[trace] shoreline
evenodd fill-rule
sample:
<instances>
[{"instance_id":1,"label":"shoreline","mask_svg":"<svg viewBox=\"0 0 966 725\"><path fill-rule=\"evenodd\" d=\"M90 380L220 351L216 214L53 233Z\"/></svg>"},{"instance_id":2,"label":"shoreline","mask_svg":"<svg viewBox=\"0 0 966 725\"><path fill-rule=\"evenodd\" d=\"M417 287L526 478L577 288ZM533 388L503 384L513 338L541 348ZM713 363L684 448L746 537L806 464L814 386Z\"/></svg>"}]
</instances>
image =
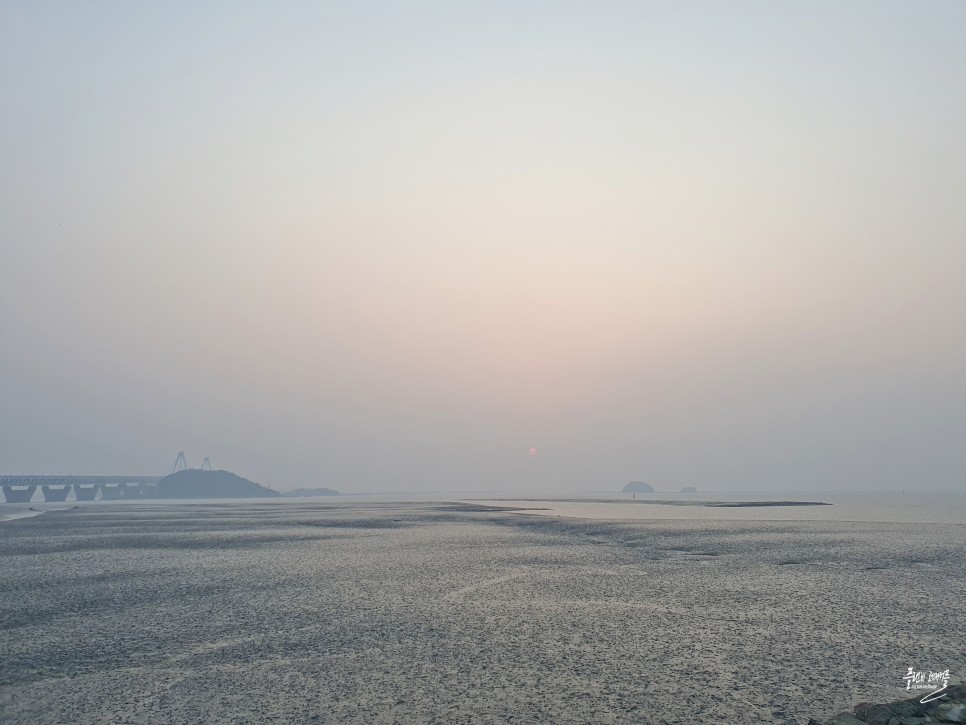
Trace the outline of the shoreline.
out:
<instances>
[{"instance_id":1,"label":"shoreline","mask_svg":"<svg viewBox=\"0 0 966 725\"><path fill-rule=\"evenodd\" d=\"M16 512L18 513L6 514L0 513L0 523L38 516L48 512L44 510L33 510L35 511Z\"/></svg>"},{"instance_id":2,"label":"shoreline","mask_svg":"<svg viewBox=\"0 0 966 725\"><path fill-rule=\"evenodd\" d=\"M580 498L470 498L459 500L472 501L510 501L533 502L568 503L642 504L681 506L696 506L730 508L790 507L797 506L831 506L835 504L827 502L803 501L790 501L786 500L778 501L720 501L698 500L654 499L626 499Z\"/></svg>"}]
</instances>

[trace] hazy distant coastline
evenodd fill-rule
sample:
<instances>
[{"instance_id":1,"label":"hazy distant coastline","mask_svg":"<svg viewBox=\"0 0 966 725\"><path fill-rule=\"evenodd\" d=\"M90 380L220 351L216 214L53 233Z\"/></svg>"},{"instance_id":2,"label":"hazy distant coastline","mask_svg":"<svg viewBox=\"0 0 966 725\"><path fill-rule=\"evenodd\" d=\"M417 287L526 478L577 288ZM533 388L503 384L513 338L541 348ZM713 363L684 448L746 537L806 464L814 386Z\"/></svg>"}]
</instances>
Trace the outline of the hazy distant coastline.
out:
<instances>
[{"instance_id":1,"label":"hazy distant coastline","mask_svg":"<svg viewBox=\"0 0 966 725\"><path fill-rule=\"evenodd\" d=\"M342 495L340 491L324 487L317 487L315 488L299 488L283 493L284 496L289 497L303 497L326 496L335 496Z\"/></svg>"}]
</instances>

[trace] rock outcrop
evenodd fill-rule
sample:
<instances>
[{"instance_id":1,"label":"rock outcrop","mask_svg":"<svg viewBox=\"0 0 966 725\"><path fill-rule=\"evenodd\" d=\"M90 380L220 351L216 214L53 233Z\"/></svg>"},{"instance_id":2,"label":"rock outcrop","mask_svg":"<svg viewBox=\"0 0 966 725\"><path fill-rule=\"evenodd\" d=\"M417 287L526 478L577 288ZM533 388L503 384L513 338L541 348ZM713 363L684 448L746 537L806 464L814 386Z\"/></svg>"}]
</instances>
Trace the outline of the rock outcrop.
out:
<instances>
[{"instance_id":1,"label":"rock outcrop","mask_svg":"<svg viewBox=\"0 0 966 725\"><path fill-rule=\"evenodd\" d=\"M919 725L951 723L966 723L966 685L949 686L944 697L922 704L921 699L927 693L922 693L913 698L896 701L886 704L860 703L854 707L852 712L843 712L823 721L811 719L807 725Z\"/></svg>"}]
</instances>

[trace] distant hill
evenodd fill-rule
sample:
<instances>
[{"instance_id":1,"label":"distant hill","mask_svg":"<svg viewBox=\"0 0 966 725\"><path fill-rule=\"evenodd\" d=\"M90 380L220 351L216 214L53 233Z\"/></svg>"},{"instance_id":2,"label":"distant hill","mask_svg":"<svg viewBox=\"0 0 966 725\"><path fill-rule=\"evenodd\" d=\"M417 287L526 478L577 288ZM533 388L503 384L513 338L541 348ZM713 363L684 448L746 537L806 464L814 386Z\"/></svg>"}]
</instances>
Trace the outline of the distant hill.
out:
<instances>
[{"instance_id":1,"label":"distant hill","mask_svg":"<svg viewBox=\"0 0 966 725\"><path fill-rule=\"evenodd\" d=\"M157 498L234 498L279 497L280 493L237 475L229 471L190 469L177 472L165 477L158 482L155 494Z\"/></svg>"},{"instance_id":2,"label":"distant hill","mask_svg":"<svg viewBox=\"0 0 966 725\"><path fill-rule=\"evenodd\" d=\"M692 486L686 486L682 488L682 492L685 493L697 493L697 488Z\"/></svg>"},{"instance_id":3,"label":"distant hill","mask_svg":"<svg viewBox=\"0 0 966 725\"><path fill-rule=\"evenodd\" d=\"M282 495L293 497L329 496L337 495L341 495L340 491L322 487L315 488L300 488L285 493Z\"/></svg>"},{"instance_id":4,"label":"distant hill","mask_svg":"<svg viewBox=\"0 0 966 725\"><path fill-rule=\"evenodd\" d=\"M641 481L631 481L623 488L623 492L634 492L651 493L656 490L648 484Z\"/></svg>"}]
</instances>

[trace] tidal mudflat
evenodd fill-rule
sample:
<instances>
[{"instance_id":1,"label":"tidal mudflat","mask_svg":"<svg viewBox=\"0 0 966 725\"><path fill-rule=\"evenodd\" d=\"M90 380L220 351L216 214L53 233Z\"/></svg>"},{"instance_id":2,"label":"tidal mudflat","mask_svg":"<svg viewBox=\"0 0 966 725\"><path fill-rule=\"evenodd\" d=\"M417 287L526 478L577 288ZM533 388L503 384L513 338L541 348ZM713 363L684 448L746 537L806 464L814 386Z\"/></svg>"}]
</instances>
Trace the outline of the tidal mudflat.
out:
<instances>
[{"instance_id":1,"label":"tidal mudflat","mask_svg":"<svg viewBox=\"0 0 966 725\"><path fill-rule=\"evenodd\" d=\"M953 683L966 674L966 525L952 524L706 519L593 520L514 511L463 502L327 502L93 505L0 523L0 632L3 656L0 674L0 720L11 723L202 722L485 722L801 723L865 700L883 702L905 696L903 676L908 669L949 669Z\"/></svg>"}]
</instances>

